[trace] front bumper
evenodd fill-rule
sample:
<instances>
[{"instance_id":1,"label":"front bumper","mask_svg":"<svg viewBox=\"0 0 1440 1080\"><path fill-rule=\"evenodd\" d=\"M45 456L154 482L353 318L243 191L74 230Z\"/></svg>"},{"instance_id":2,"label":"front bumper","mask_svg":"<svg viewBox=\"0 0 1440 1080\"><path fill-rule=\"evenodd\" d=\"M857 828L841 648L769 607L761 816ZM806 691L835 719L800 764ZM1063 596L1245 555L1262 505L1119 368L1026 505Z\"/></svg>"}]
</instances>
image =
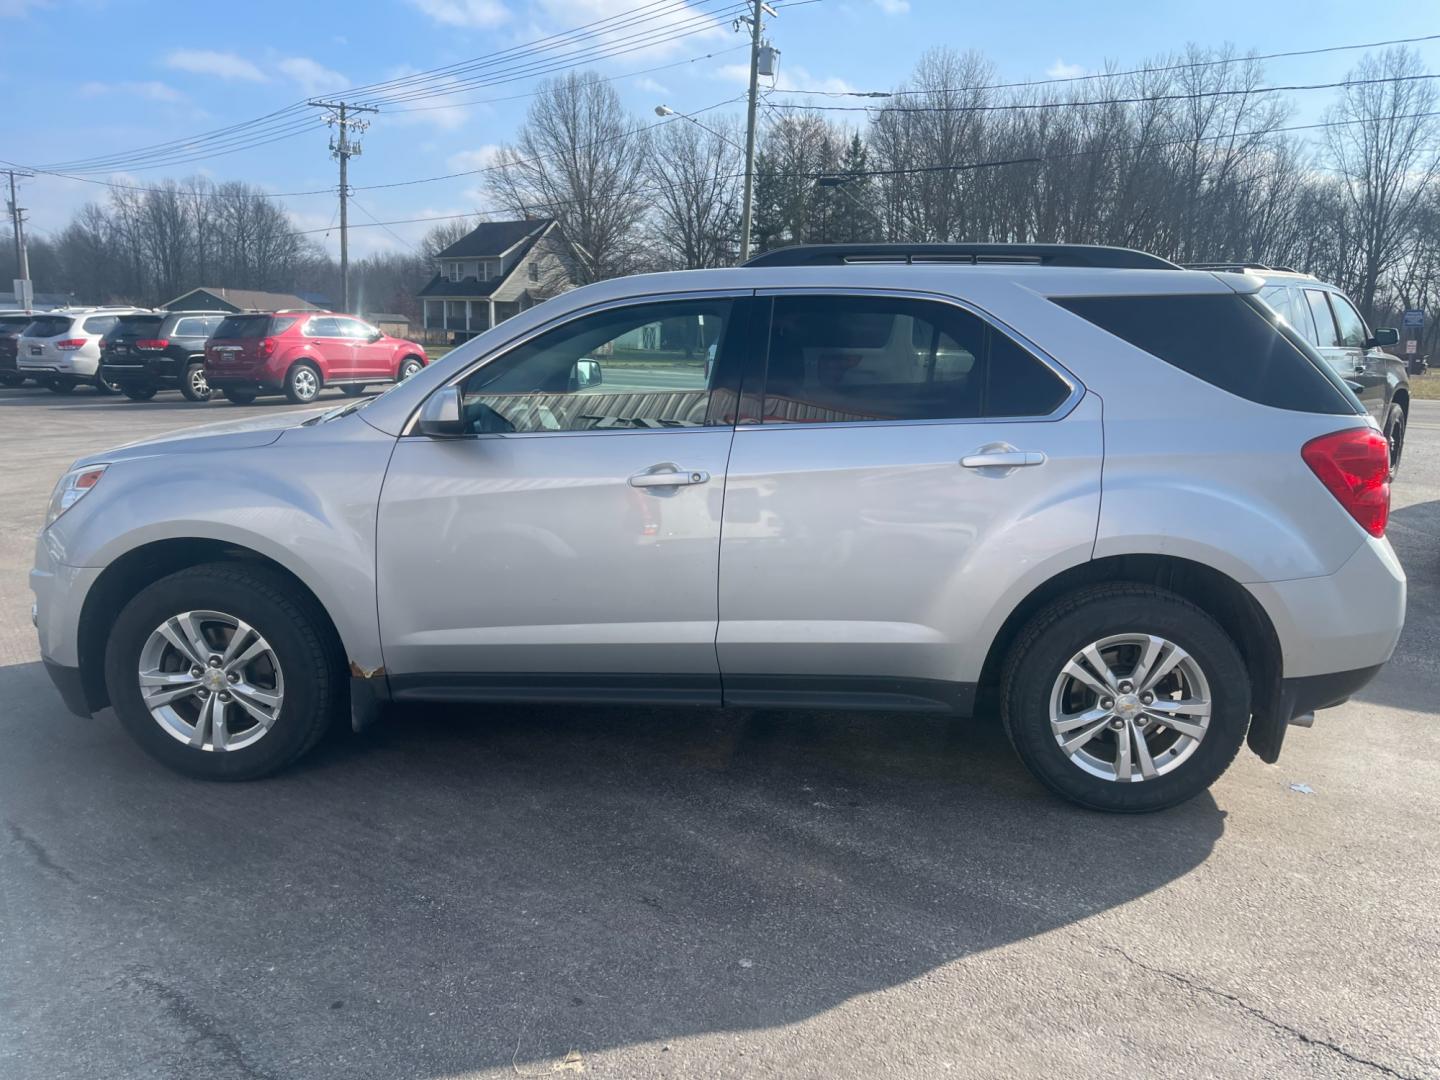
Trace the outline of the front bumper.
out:
<instances>
[{"instance_id":1,"label":"front bumper","mask_svg":"<svg viewBox=\"0 0 1440 1080\"><path fill-rule=\"evenodd\" d=\"M92 716L94 712L88 699L80 669L58 664L48 659L43 659L45 670L58 690L65 705L74 715L86 718Z\"/></svg>"}]
</instances>

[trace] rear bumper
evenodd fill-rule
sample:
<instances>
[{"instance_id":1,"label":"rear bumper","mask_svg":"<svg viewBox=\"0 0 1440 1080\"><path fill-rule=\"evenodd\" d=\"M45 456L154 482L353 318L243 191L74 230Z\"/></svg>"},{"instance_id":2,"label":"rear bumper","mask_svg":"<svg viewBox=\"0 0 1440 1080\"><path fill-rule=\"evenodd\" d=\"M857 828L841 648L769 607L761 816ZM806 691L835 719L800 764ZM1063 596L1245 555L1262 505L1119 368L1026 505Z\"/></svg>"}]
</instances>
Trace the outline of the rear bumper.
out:
<instances>
[{"instance_id":1,"label":"rear bumper","mask_svg":"<svg viewBox=\"0 0 1440 1080\"><path fill-rule=\"evenodd\" d=\"M160 358L137 363L133 362L118 363L102 362L101 374L111 381L121 384L143 384L150 385L174 383L178 384L188 366L185 362L172 358Z\"/></svg>"}]
</instances>

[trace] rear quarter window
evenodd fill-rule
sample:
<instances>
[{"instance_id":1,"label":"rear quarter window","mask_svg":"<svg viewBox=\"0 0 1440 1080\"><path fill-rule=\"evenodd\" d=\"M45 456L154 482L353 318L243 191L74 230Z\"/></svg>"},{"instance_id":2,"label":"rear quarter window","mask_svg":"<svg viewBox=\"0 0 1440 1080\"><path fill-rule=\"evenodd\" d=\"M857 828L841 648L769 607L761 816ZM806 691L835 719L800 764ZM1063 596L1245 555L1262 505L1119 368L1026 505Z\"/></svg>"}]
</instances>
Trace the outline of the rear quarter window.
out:
<instances>
[{"instance_id":1,"label":"rear quarter window","mask_svg":"<svg viewBox=\"0 0 1440 1080\"><path fill-rule=\"evenodd\" d=\"M213 336L222 339L248 339L265 337L270 331L271 317L264 315L227 316L221 323Z\"/></svg>"},{"instance_id":2,"label":"rear quarter window","mask_svg":"<svg viewBox=\"0 0 1440 1080\"><path fill-rule=\"evenodd\" d=\"M1358 400L1321 359L1285 322L1258 300L1235 294L1056 298L1053 302L1142 350L1214 386L1263 405L1294 411L1340 415L1363 413Z\"/></svg>"}]
</instances>

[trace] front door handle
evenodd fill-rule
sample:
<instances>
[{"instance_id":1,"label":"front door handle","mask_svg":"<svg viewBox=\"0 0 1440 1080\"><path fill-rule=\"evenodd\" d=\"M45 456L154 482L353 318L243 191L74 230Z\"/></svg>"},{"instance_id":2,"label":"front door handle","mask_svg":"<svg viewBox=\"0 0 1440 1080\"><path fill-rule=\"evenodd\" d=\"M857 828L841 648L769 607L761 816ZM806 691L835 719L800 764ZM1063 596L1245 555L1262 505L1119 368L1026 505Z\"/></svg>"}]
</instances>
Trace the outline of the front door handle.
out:
<instances>
[{"instance_id":1,"label":"front door handle","mask_svg":"<svg viewBox=\"0 0 1440 1080\"><path fill-rule=\"evenodd\" d=\"M960 464L967 468L1012 468L1043 465L1047 459L1043 451L995 450L978 452L961 458Z\"/></svg>"},{"instance_id":2,"label":"front door handle","mask_svg":"<svg viewBox=\"0 0 1440 1080\"><path fill-rule=\"evenodd\" d=\"M629 477L630 486L640 488L680 487L705 483L711 478L707 471L682 469L672 463L665 463Z\"/></svg>"}]
</instances>

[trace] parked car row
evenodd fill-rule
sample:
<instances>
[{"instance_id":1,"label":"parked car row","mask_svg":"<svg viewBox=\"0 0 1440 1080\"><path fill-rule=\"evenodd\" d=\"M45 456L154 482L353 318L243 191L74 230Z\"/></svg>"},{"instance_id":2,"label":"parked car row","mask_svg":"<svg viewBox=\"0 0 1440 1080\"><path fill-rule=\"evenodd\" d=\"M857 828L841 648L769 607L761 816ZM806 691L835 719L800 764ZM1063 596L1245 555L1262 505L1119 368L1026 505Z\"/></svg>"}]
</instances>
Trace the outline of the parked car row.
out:
<instances>
[{"instance_id":1,"label":"parked car row","mask_svg":"<svg viewBox=\"0 0 1440 1080\"><path fill-rule=\"evenodd\" d=\"M0 315L0 384L14 386L30 379L56 393L67 394L85 384L104 394L120 393L135 401L150 401L160 390L177 389L189 401L204 402L217 390L229 401L245 405L266 394L282 394L297 405L312 401L326 386L336 386L349 395L359 395L367 386L397 382L421 370L429 361L421 344L388 335L357 317L326 311L251 312L228 315L211 311L171 311L130 308L79 308L47 312Z\"/></svg>"}]
</instances>

